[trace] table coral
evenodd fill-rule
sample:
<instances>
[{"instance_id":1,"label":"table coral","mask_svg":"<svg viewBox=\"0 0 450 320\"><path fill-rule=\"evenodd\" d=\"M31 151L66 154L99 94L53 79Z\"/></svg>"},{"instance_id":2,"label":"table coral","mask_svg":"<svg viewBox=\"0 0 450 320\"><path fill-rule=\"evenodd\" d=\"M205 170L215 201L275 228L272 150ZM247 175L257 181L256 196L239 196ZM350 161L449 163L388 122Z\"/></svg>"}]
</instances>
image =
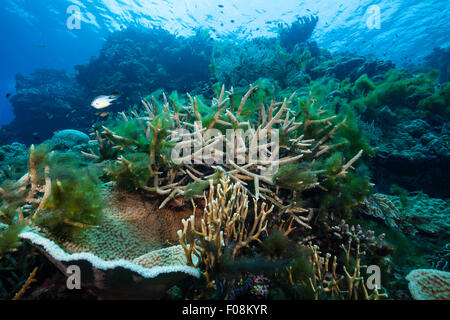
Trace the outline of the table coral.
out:
<instances>
[{"instance_id":1,"label":"table coral","mask_svg":"<svg viewBox=\"0 0 450 320\"><path fill-rule=\"evenodd\" d=\"M32 230L28 229L21 233L20 237L27 240L42 251L65 275L68 265L80 265L82 285L92 289L99 297L112 299L119 298L156 298L161 296L169 287L185 277L191 276L198 277L200 273L194 268L187 266L184 251L180 245L171 246L169 241L176 242L176 231L181 225L181 217L187 217L187 211L174 212L162 211L155 212L155 208L145 201L138 195L129 195L110 190L106 185L103 190L103 195L110 205L104 209L104 216L102 222L95 228L86 230L77 236L70 239L62 236L56 236L43 229Z\"/></svg>"}]
</instances>

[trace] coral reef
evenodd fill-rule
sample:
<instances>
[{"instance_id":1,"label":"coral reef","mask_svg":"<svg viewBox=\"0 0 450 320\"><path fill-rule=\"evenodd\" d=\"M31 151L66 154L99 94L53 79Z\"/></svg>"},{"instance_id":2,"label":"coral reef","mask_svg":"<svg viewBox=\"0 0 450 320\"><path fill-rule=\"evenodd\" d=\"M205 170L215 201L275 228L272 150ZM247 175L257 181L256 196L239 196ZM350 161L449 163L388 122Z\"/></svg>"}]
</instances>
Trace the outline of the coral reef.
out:
<instances>
[{"instance_id":1,"label":"coral reef","mask_svg":"<svg viewBox=\"0 0 450 320\"><path fill-rule=\"evenodd\" d=\"M338 58L336 62L327 69L327 73L342 81L348 78L353 82L360 78L362 76L367 75L369 78L374 79L378 78L385 73L396 66L390 61L383 61L365 57L361 56L355 56L351 54L345 54Z\"/></svg>"},{"instance_id":2,"label":"coral reef","mask_svg":"<svg viewBox=\"0 0 450 320\"><path fill-rule=\"evenodd\" d=\"M1 135L5 142L19 141L29 143L37 143L51 137L54 131L69 128L85 131L96 121L103 120L88 107L90 100L98 94L120 93L121 97L116 105L111 107L111 111L123 111L131 105L139 103L143 94L157 89L190 91L204 94L210 99L213 91L208 83L214 78L228 87L235 85L235 92L245 91L248 84L266 79L274 89L294 91L298 89L301 94L311 91L318 101L337 111L351 107L356 109L356 118L370 140L377 140L379 148L374 160L369 165L379 192L387 193L393 183L398 184L410 191L423 190L434 197L447 197L445 183L447 177L442 175L448 165L448 109L448 83L437 83L437 72L423 73L413 73L398 69L390 62L348 54L331 54L313 42L305 42L316 22L315 18L302 19L291 26L281 29L278 40L261 38L245 42L241 45L225 41L219 43L210 40L206 31L199 30L194 37L178 38L161 29L145 30L131 29L113 34L106 42L99 56L91 60L88 64L77 66L77 73L75 77L61 71L41 70L29 76L17 75L17 93L11 100L16 112L17 118ZM437 61L445 60L445 56L438 49L429 62L432 66L442 69ZM289 51L282 43L287 36Z\"/></svg>"},{"instance_id":3,"label":"coral reef","mask_svg":"<svg viewBox=\"0 0 450 320\"><path fill-rule=\"evenodd\" d=\"M230 178L226 177L221 179L215 188L211 181L208 199L204 198L206 203L202 216L197 215L195 206L193 215L187 220L182 219L183 229L178 231L179 239L187 257L188 265L195 267L202 265L203 273L207 282L206 287L210 289L216 289L215 277L223 266L223 259L230 259L226 262L232 264L241 251L247 249L253 241L261 242L260 238L263 233L267 232L267 217L273 210L273 205L269 208L263 203L259 209L255 203L253 212L249 207L249 200L246 190L239 184L230 184ZM247 216L249 209L254 214L251 218ZM200 220L200 227L196 229L196 220ZM248 224L252 220L253 227L249 229Z\"/></svg>"},{"instance_id":4,"label":"coral reef","mask_svg":"<svg viewBox=\"0 0 450 320\"><path fill-rule=\"evenodd\" d=\"M56 132L55 134L47 143L51 145L51 150L72 150L76 147L81 145L88 144L89 140L90 140L89 136L82 132L75 130L69 129Z\"/></svg>"},{"instance_id":5,"label":"coral reef","mask_svg":"<svg viewBox=\"0 0 450 320\"><path fill-rule=\"evenodd\" d=\"M186 38L176 36L163 29L154 29L144 30L136 28L129 28L122 32L112 33L102 48L98 57L94 58L87 64L74 66L78 73L76 77L77 82L87 91L90 98L103 94L120 93L122 97L116 107L124 109L140 100L140 96L147 92L151 92L158 89L190 91L205 86L210 77L209 67L212 50L209 36L207 31L199 30L195 36Z\"/></svg>"},{"instance_id":6,"label":"coral reef","mask_svg":"<svg viewBox=\"0 0 450 320\"><path fill-rule=\"evenodd\" d=\"M18 143L14 143L10 145L4 145L0 146L0 184L5 180L16 180L25 174L28 168L28 148L23 144Z\"/></svg>"},{"instance_id":7,"label":"coral reef","mask_svg":"<svg viewBox=\"0 0 450 320\"><path fill-rule=\"evenodd\" d=\"M383 144L379 147L376 160L373 166L374 180L377 184L381 192L387 192L392 184L398 184L411 191L415 191L422 190L432 196L445 198L449 196L448 190L445 186L445 182L448 178L448 170L450 155L448 150L449 136L448 130L446 126L441 129L435 130L422 120L414 120L406 124L402 123L398 124L398 135L394 139Z\"/></svg>"},{"instance_id":8,"label":"coral reef","mask_svg":"<svg viewBox=\"0 0 450 320\"><path fill-rule=\"evenodd\" d=\"M264 199L292 217L300 224L306 227L313 214L313 208L318 208L318 213L325 212L347 215L370 191L370 184L365 171L350 172L353 164L370 148L359 141L358 131L352 119L335 115L317 105L312 97L306 100L295 98L295 94L285 96L282 101L276 103L262 87L262 83L258 83L242 94L218 86L211 107L207 108L201 97L188 96L188 105L183 107L183 101L172 95L168 98L162 93L163 101L159 102L155 96L143 100L144 108L132 111L127 115L122 112L122 118L105 125L94 133L98 143L97 152L85 153L87 157L101 161L105 144L117 151L116 159L106 170L119 186L127 186L165 196L159 207L164 207L168 202L182 197L187 200L200 196L211 179L216 181L219 176L227 174L235 181L239 181L255 199ZM281 142L280 150L266 147L266 160L257 160L252 150L258 141L260 133L278 129ZM227 128L249 128L250 137L245 138L237 136L232 143L243 150L234 153L221 163L215 163L217 157L224 160L223 149L213 151L213 147L220 143L228 145L229 137L224 134ZM184 147L175 150L180 159L172 159L174 152L171 148L180 141ZM271 173L273 177L260 173L271 169L274 162L280 169ZM213 138L202 133L207 128L217 129ZM305 202L311 209L302 208L302 193L309 193ZM277 194L279 189L286 190L287 194L282 200ZM197 164L197 156L208 155ZM182 137L175 130L184 129ZM342 195L342 189L346 189L346 196ZM199 150L194 143L201 144ZM322 183L323 187L317 188Z\"/></svg>"},{"instance_id":9,"label":"coral reef","mask_svg":"<svg viewBox=\"0 0 450 320\"><path fill-rule=\"evenodd\" d=\"M206 31L198 30L194 37L177 37L161 29L142 30L130 29L110 35L99 54L87 64L76 66L77 75L55 70L39 70L28 76L17 74L17 92L11 99L17 118L0 133L3 142L36 143L30 147L17 143L0 147L0 265L7 273L0 275L0 292L3 298L40 297L44 294L33 289L42 272L55 267L42 259L42 254L64 274L45 281L62 284L69 264L79 264L85 275L83 296L100 298L283 299L361 299L402 298L434 299L448 296L438 284L448 280L448 272L449 212L448 195L449 136L450 88L445 72L448 65L446 50L434 50L427 63L441 72L425 69L410 71L396 68L391 62L344 53L331 53L309 40L318 18L303 18L280 31L277 39L258 38L238 44L227 41L213 42ZM92 97L120 92L120 100L102 114L88 107ZM368 289L369 265L380 268L382 286ZM52 288L48 295L64 295L63 289ZM14 267L15 258L25 262L22 269Z\"/></svg>"},{"instance_id":10,"label":"coral reef","mask_svg":"<svg viewBox=\"0 0 450 320\"><path fill-rule=\"evenodd\" d=\"M426 65L427 65L435 69L440 71L440 80L442 83L450 81L450 47L444 48L437 47L433 49L432 53L424 58Z\"/></svg>"},{"instance_id":11,"label":"coral reef","mask_svg":"<svg viewBox=\"0 0 450 320\"><path fill-rule=\"evenodd\" d=\"M426 258L430 263L433 269L435 269L445 271L449 271L450 269L450 243L446 243L442 248L442 249L434 254L426 256Z\"/></svg>"},{"instance_id":12,"label":"coral reef","mask_svg":"<svg viewBox=\"0 0 450 320\"><path fill-rule=\"evenodd\" d=\"M103 46L99 56L93 59L87 64L75 66L76 74L71 74L62 70L40 69L29 75L16 74L16 93L11 97L15 118L12 123L6 126L0 135L5 143L19 142L28 144L41 142L51 137L55 131L70 128L85 131L101 117L100 113L95 114L89 104L98 95L118 93L122 96L117 104L111 108L117 111L125 110L138 101L143 93L162 88L169 90L194 90L207 91L210 74L209 65L212 51L208 32L199 30L196 36L187 38L177 37L162 29L139 30L130 28L122 32L112 34Z\"/></svg>"},{"instance_id":13,"label":"coral reef","mask_svg":"<svg viewBox=\"0 0 450 320\"><path fill-rule=\"evenodd\" d=\"M389 196L396 207L399 208L399 217L402 222L402 229L404 233L415 237L421 234L433 239L447 240L448 242L449 236L448 231L450 227L450 210L448 202L442 199L436 198L432 198L421 192L409 195L406 202L402 202L399 196Z\"/></svg>"},{"instance_id":14,"label":"coral reef","mask_svg":"<svg viewBox=\"0 0 450 320\"><path fill-rule=\"evenodd\" d=\"M414 299L419 300L450 300L450 273L448 272L440 271L432 269L417 269L410 272L406 279L409 281L409 288Z\"/></svg>"},{"instance_id":15,"label":"coral reef","mask_svg":"<svg viewBox=\"0 0 450 320\"><path fill-rule=\"evenodd\" d=\"M6 144L16 141L28 144L41 142L43 140L51 137L55 131L70 128L81 130L86 129L89 125L90 113L88 108L89 102L83 90L76 81L74 75L68 73L62 70L40 69L29 75L16 74L16 92L11 98L11 103L14 109L15 118L12 123L6 126L1 134Z\"/></svg>"},{"instance_id":16,"label":"coral reef","mask_svg":"<svg viewBox=\"0 0 450 320\"><path fill-rule=\"evenodd\" d=\"M311 16L309 17L305 16L303 17L299 17L297 21L294 22L287 27L280 25L279 35L280 45L290 51L296 44L304 42L308 40L311 36L316 26L319 19L317 16Z\"/></svg>"},{"instance_id":17,"label":"coral reef","mask_svg":"<svg viewBox=\"0 0 450 320\"><path fill-rule=\"evenodd\" d=\"M245 189L238 182L230 184L230 178L222 178L216 187L211 182L208 196L204 195L206 204L202 215L198 215L194 207L194 214L187 220L183 220L183 229L178 231L180 241L185 251L188 263L201 269L206 282L204 290L194 298L209 298L221 290L223 297L234 297L249 289L254 295L268 296L276 287L274 270L280 278L281 266L285 268L284 278L288 280L288 290L299 290L296 298L367 299L379 299L388 295L380 292L379 288L370 293L365 286L364 279L361 275L361 256L367 253L360 250L362 244L369 246L383 240L383 235L376 239L371 231L364 233L360 229L356 235L345 239L341 236L342 245L339 249L345 252L343 265L339 270L342 274L338 275L338 264L336 255L331 261L332 254L322 257L318 246L310 243L306 246L294 245L294 250L286 256L275 257L280 254L281 243L288 241L286 237L294 229L289 225L283 235L273 228L269 231L268 222L273 214L274 205L269 208L262 202L260 209L255 199L252 208ZM243 287L236 287L235 280L225 275L231 273L247 274ZM260 257L247 258L250 254L249 249L257 250L255 246L267 252ZM261 269L263 264L267 266L263 278L253 273ZM345 226L333 227L336 235L338 230L344 232ZM251 267L251 263L260 263L259 267ZM274 242L269 235L280 238ZM252 220L247 216L249 209L252 214ZM277 229L285 229L286 225L279 225ZM352 259L353 251L356 257L353 265ZM253 258L254 262L246 261Z\"/></svg>"},{"instance_id":18,"label":"coral reef","mask_svg":"<svg viewBox=\"0 0 450 320\"><path fill-rule=\"evenodd\" d=\"M176 242L176 229L181 225L180 220L188 215L182 211L177 214L165 214L160 211L156 214L149 214L153 209L137 195L126 196L123 192L118 193L105 186L101 198L110 205L103 209L101 218L94 226L89 218L94 211L82 212L91 199L77 197L80 187L73 183L75 189L70 192L70 202L53 199L60 196L58 188L68 191L64 185L56 183L56 189L47 186L51 183L47 173L45 189L49 192L35 202L38 207L31 215L19 208L19 222L13 222L2 234L1 245L11 243L8 248L2 248L2 253L16 246L17 239L25 239L42 252L65 274L69 265L76 264L82 269L84 286L93 290L98 297L113 298L125 298L158 297L172 284L187 276L199 276L195 269L187 267L184 253L181 246L170 246L170 241ZM6 242L4 238L14 231L13 239ZM49 216L56 208L60 213L55 217ZM71 227L72 231L61 231L61 227ZM27 202L34 203L29 193L25 198L31 198ZM81 221L74 217L83 213ZM94 195L91 189L90 198ZM30 164L31 172L34 164ZM24 222L28 225L24 229Z\"/></svg>"}]
</instances>

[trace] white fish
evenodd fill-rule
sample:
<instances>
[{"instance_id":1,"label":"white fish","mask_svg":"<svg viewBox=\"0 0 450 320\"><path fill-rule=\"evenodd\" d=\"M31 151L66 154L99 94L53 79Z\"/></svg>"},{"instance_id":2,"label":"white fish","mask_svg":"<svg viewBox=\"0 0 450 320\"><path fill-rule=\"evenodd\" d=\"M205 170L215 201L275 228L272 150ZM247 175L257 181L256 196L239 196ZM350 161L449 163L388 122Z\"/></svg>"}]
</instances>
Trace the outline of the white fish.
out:
<instances>
[{"instance_id":1,"label":"white fish","mask_svg":"<svg viewBox=\"0 0 450 320\"><path fill-rule=\"evenodd\" d=\"M109 96L103 95L97 97L92 101L91 106L97 109L102 109L107 107L111 105L111 103L118 99L120 95L116 94L113 94Z\"/></svg>"}]
</instances>

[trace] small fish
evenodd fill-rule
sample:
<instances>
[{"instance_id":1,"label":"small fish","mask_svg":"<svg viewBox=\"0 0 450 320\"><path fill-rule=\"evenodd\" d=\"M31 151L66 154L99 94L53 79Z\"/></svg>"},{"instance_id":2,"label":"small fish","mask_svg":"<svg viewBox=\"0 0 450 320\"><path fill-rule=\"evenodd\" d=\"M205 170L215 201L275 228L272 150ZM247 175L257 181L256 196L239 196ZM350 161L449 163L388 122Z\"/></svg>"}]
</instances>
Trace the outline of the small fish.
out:
<instances>
[{"instance_id":1,"label":"small fish","mask_svg":"<svg viewBox=\"0 0 450 320\"><path fill-rule=\"evenodd\" d=\"M6 99L9 99L11 96L10 92L9 94L8 92L5 96Z\"/></svg>"},{"instance_id":2,"label":"small fish","mask_svg":"<svg viewBox=\"0 0 450 320\"><path fill-rule=\"evenodd\" d=\"M167 205L172 208L177 208L181 207L185 205L185 199L183 198L177 198L179 199L174 199L170 201Z\"/></svg>"},{"instance_id":3,"label":"small fish","mask_svg":"<svg viewBox=\"0 0 450 320\"><path fill-rule=\"evenodd\" d=\"M46 48L46 44L37 44L36 47L40 49L45 48Z\"/></svg>"},{"instance_id":4,"label":"small fish","mask_svg":"<svg viewBox=\"0 0 450 320\"><path fill-rule=\"evenodd\" d=\"M104 113L100 113L100 117L104 117L108 116L109 113L107 112L102 112Z\"/></svg>"},{"instance_id":5,"label":"small fish","mask_svg":"<svg viewBox=\"0 0 450 320\"><path fill-rule=\"evenodd\" d=\"M97 97L92 101L91 106L97 109L101 109L105 108L109 106L121 96L118 94L113 94L109 96L102 95Z\"/></svg>"}]
</instances>

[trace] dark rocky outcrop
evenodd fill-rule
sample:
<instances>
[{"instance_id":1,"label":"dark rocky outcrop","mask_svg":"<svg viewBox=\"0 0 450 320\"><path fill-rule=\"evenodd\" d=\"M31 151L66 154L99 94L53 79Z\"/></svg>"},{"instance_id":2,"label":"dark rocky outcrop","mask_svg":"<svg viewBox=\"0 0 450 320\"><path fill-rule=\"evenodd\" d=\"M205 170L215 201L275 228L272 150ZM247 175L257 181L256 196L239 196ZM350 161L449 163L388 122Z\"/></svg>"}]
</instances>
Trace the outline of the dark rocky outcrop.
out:
<instances>
[{"instance_id":1,"label":"dark rocky outcrop","mask_svg":"<svg viewBox=\"0 0 450 320\"><path fill-rule=\"evenodd\" d=\"M15 118L11 124L7 125L3 131L2 140L6 143L16 141L28 144L39 142L51 137L55 131L71 127L77 129L84 129L90 125L86 121L90 114L89 101L85 99L85 95L83 90L72 75L62 70L40 69L29 75L22 74L20 73L16 75L16 94L10 99L14 109Z\"/></svg>"},{"instance_id":2,"label":"dark rocky outcrop","mask_svg":"<svg viewBox=\"0 0 450 320\"><path fill-rule=\"evenodd\" d=\"M377 153L374 161L372 167L377 188L382 192L388 192L390 185L397 184L410 191L414 191L421 190L433 197L448 198L450 194L448 187L448 182L450 178L450 172L448 169L450 166L450 132L446 125L433 127L425 121L420 119L418 119L408 122L402 122L398 123L393 138L384 141Z\"/></svg>"}]
</instances>

